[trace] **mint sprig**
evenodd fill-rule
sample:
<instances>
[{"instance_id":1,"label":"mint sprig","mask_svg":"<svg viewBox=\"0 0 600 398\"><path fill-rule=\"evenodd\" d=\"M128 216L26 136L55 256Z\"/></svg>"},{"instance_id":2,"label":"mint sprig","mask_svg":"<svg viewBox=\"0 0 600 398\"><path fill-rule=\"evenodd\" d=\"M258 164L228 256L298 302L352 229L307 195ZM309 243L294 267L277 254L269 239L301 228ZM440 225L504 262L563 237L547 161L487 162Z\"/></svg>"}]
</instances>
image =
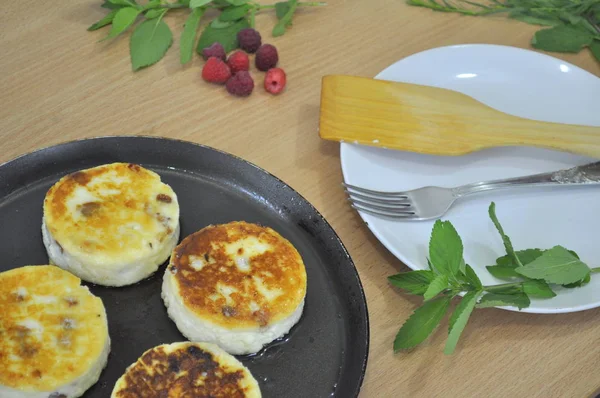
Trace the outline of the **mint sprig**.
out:
<instances>
[{"instance_id":1,"label":"mint sprig","mask_svg":"<svg viewBox=\"0 0 600 398\"><path fill-rule=\"evenodd\" d=\"M221 43L227 52L238 48L237 33L244 28L254 26L254 17L257 12L265 10L275 10L277 20L272 33L273 37L283 35L292 24L292 19L298 7L325 6L325 2L301 2L297 0L288 0L268 5L249 0L179 0L172 2L165 0L149 0L142 3L135 0L105 0L101 6L110 11L103 18L89 27L87 31L94 31L110 25L110 31L103 40L114 39L135 26L130 43L131 64L134 71L154 64L163 58L172 43L172 32L163 19L169 12L186 11L190 13L183 27L180 39L180 61L182 65L191 61L194 47L200 55L203 49L217 42ZM202 19L210 8L218 11L217 16L205 25L198 40L198 31ZM154 21L151 26L150 21Z\"/></svg>"},{"instance_id":2,"label":"mint sprig","mask_svg":"<svg viewBox=\"0 0 600 398\"><path fill-rule=\"evenodd\" d=\"M505 14L510 18L526 23L544 27L535 33L531 41L532 47L548 52L577 53L588 47L593 55L600 62L600 0L492 0L475 2L468 0L406 0L410 5L428 8L436 11L457 13L469 16L482 16L498 14Z\"/></svg>"},{"instance_id":3,"label":"mint sprig","mask_svg":"<svg viewBox=\"0 0 600 398\"><path fill-rule=\"evenodd\" d=\"M550 299L557 295L552 289L552 285L560 285L567 288L575 288L589 283L592 273L600 272L600 267L591 269L582 261L576 253L561 246L555 246L546 250L536 248L515 251L512 243L497 217L493 201L488 212L490 219L498 231L507 253L496 260L496 265L486 267L491 274L502 279L510 279L512 282L496 285L484 286L475 272L463 259L463 243L457 231L449 221L437 220L433 227L429 244L428 270L411 271L390 276L388 280L393 285L412 294L424 296L424 304L415 311L398 331L394 344L395 351L413 348L424 341L434 331L445 316L452 298L462 296L450 318L447 342L444 352L449 355L454 352L460 337L474 309L503 306L513 306L521 310L530 306L531 298Z\"/></svg>"}]
</instances>

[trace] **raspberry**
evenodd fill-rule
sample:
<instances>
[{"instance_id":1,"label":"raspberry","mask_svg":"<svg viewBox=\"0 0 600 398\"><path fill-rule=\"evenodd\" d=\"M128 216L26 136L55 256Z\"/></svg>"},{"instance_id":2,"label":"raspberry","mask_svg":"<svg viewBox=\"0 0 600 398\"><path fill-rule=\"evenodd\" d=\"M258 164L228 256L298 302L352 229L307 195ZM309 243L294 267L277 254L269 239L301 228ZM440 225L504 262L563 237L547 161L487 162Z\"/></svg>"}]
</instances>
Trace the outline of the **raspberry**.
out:
<instances>
[{"instance_id":1,"label":"raspberry","mask_svg":"<svg viewBox=\"0 0 600 398\"><path fill-rule=\"evenodd\" d=\"M254 86L254 82L249 72L247 71L239 71L232 77L227 81L226 86L227 91L231 94L237 96L243 97L248 96L252 93Z\"/></svg>"},{"instance_id":2,"label":"raspberry","mask_svg":"<svg viewBox=\"0 0 600 398\"><path fill-rule=\"evenodd\" d=\"M254 29L250 28L246 28L241 30L237 35L238 40L240 48L245 51L249 53L253 53L257 51L261 44L261 37L258 31Z\"/></svg>"},{"instance_id":3,"label":"raspberry","mask_svg":"<svg viewBox=\"0 0 600 398\"><path fill-rule=\"evenodd\" d=\"M276 66L278 61L278 54L276 49L273 45L267 44L263 44L258 50L256 54L255 61L256 67L261 71L266 71Z\"/></svg>"},{"instance_id":4,"label":"raspberry","mask_svg":"<svg viewBox=\"0 0 600 398\"><path fill-rule=\"evenodd\" d=\"M272 68L267 71L264 82L264 86L266 91L272 94L277 94L281 92L285 88L286 82L286 75L283 69L279 68Z\"/></svg>"},{"instance_id":5,"label":"raspberry","mask_svg":"<svg viewBox=\"0 0 600 398\"><path fill-rule=\"evenodd\" d=\"M220 59L215 57L209 57L202 70L202 78L208 82L221 84L226 83L231 76L231 72L227 64Z\"/></svg>"},{"instance_id":6,"label":"raspberry","mask_svg":"<svg viewBox=\"0 0 600 398\"><path fill-rule=\"evenodd\" d=\"M237 51L232 54L228 57L227 63L230 68L232 73L235 74L236 72L244 70L247 71L249 70L249 59L247 54L241 51Z\"/></svg>"},{"instance_id":7,"label":"raspberry","mask_svg":"<svg viewBox=\"0 0 600 398\"><path fill-rule=\"evenodd\" d=\"M202 50L202 54L204 59L207 60L211 57L215 57L220 59L224 61L226 60L226 53L223 46L218 42L216 42L211 45L207 47Z\"/></svg>"}]
</instances>

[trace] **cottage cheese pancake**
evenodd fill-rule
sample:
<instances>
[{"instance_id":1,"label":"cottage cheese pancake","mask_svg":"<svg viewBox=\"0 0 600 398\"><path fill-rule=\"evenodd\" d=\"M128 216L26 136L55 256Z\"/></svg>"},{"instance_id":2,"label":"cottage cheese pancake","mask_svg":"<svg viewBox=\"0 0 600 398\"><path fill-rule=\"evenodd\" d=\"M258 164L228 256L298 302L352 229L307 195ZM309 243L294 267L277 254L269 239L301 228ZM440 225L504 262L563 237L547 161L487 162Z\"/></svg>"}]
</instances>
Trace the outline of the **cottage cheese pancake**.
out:
<instances>
[{"instance_id":1,"label":"cottage cheese pancake","mask_svg":"<svg viewBox=\"0 0 600 398\"><path fill-rule=\"evenodd\" d=\"M57 267L48 265L22 267L0 273L0 398L66 398L79 397L90 387L97 382L102 370L106 365L110 347L106 313L102 301L90 293L87 287L82 287L77 277Z\"/></svg>"},{"instance_id":2,"label":"cottage cheese pancake","mask_svg":"<svg viewBox=\"0 0 600 398\"><path fill-rule=\"evenodd\" d=\"M179 238L179 207L177 197L170 186L162 182L159 175L138 165L123 163L113 163L73 173L62 178L47 193L43 207L44 213L42 229L44 244L52 263L73 273L85 281L108 286L121 286L135 283L155 272L168 258Z\"/></svg>"},{"instance_id":3,"label":"cottage cheese pancake","mask_svg":"<svg viewBox=\"0 0 600 398\"><path fill-rule=\"evenodd\" d=\"M306 290L306 270L301 256L291 243L271 228L243 222L232 222L224 225L209 226L187 237L175 248L164 276L162 296L169 314L183 335L193 341L202 341L215 343L231 354L245 354L258 352L264 345L286 334L302 315Z\"/></svg>"},{"instance_id":4,"label":"cottage cheese pancake","mask_svg":"<svg viewBox=\"0 0 600 398\"><path fill-rule=\"evenodd\" d=\"M117 382L112 393L111 398L224 398L260 398L261 394L258 384L248 369L234 357L213 344L203 343L181 342L170 344L160 345L145 352L135 363L128 367L125 373Z\"/></svg>"}]
</instances>

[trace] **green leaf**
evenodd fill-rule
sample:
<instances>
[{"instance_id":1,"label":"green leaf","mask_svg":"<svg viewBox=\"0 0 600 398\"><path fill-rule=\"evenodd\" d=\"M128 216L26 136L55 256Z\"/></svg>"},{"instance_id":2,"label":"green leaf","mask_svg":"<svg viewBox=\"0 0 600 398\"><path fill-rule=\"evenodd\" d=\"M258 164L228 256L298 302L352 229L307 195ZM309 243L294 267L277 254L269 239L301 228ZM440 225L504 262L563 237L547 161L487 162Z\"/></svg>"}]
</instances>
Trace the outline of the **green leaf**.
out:
<instances>
[{"instance_id":1,"label":"green leaf","mask_svg":"<svg viewBox=\"0 0 600 398\"><path fill-rule=\"evenodd\" d=\"M417 295L422 295L426 292L429 285L435 278L435 274L433 271L420 270L416 271L412 271L401 273L388 277L388 281L393 285L398 288L405 290L409 293Z\"/></svg>"},{"instance_id":2,"label":"green leaf","mask_svg":"<svg viewBox=\"0 0 600 398\"><path fill-rule=\"evenodd\" d=\"M516 272L515 268L503 266L486 266L487 270L495 277L501 279L509 279L517 277L521 277L521 275Z\"/></svg>"},{"instance_id":3,"label":"green leaf","mask_svg":"<svg viewBox=\"0 0 600 398\"><path fill-rule=\"evenodd\" d=\"M534 25L547 26L554 26L561 23L558 19L551 17L547 18L549 19L534 16L516 12L508 14L510 18L523 22Z\"/></svg>"},{"instance_id":4,"label":"green leaf","mask_svg":"<svg viewBox=\"0 0 600 398\"><path fill-rule=\"evenodd\" d=\"M160 17L156 19L145 21L138 26L134 31L131 37L130 44L130 51L132 66L134 71L153 64L159 61L167 51L171 45L173 40L171 31L168 26Z\"/></svg>"},{"instance_id":5,"label":"green leaf","mask_svg":"<svg viewBox=\"0 0 600 398\"><path fill-rule=\"evenodd\" d=\"M248 4L244 4L244 5L232 7L229 7L223 10L219 17L219 20L224 22L235 21L240 19L244 17L252 7Z\"/></svg>"},{"instance_id":6,"label":"green leaf","mask_svg":"<svg viewBox=\"0 0 600 398\"><path fill-rule=\"evenodd\" d=\"M532 262L522 267L516 269L516 272L529 278L536 279L542 279L549 283L562 284L567 284L579 281L586 277L590 272L590 268L562 246L556 246L551 249L547 250L544 254Z\"/></svg>"},{"instance_id":7,"label":"green leaf","mask_svg":"<svg viewBox=\"0 0 600 398\"><path fill-rule=\"evenodd\" d=\"M152 19L156 18L160 16L164 13L165 10L159 9L151 9L144 13L146 19Z\"/></svg>"},{"instance_id":8,"label":"green leaf","mask_svg":"<svg viewBox=\"0 0 600 398\"><path fill-rule=\"evenodd\" d=\"M525 250L516 251L515 254L519 259L520 263L523 265L527 264L531 262L543 254L544 251L539 249L527 249ZM509 255L504 256L500 257L496 260L497 265L505 267L516 268L521 265L516 263L513 256Z\"/></svg>"},{"instance_id":9,"label":"green leaf","mask_svg":"<svg viewBox=\"0 0 600 398\"><path fill-rule=\"evenodd\" d=\"M151 0L142 8L145 10L154 9L158 8L161 4L161 0Z\"/></svg>"},{"instance_id":10,"label":"green leaf","mask_svg":"<svg viewBox=\"0 0 600 398\"><path fill-rule=\"evenodd\" d=\"M425 302L422 306L416 309L399 330L394 341L394 351L413 348L427 339L439 324L444 316L450 304L451 296L444 296L437 299Z\"/></svg>"},{"instance_id":11,"label":"green leaf","mask_svg":"<svg viewBox=\"0 0 600 398\"><path fill-rule=\"evenodd\" d=\"M223 29L232 26L234 23L234 21L221 21L217 18L210 23L210 25L211 27L217 29Z\"/></svg>"},{"instance_id":12,"label":"green leaf","mask_svg":"<svg viewBox=\"0 0 600 398\"><path fill-rule=\"evenodd\" d=\"M217 42L221 43L227 53L239 47L237 36L237 33L241 30L249 27L249 23L245 18L232 24L225 28L219 29L213 27L209 25L205 28L200 37L197 47L197 52L201 54L203 49Z\"/></svg>"},{"instance_id":13,"label":"green leaf","mask_svg":"<svg viewBox=\"0 0 600 398\"><path fill-rule=\"evenodd\" d=\"M211 2L213 0L191 0L189 3L189 7L192 8L196 8L204 6Z\"/></svg>"},{"instance_id":14,"label":"green leaf","mask_svg":"<svg viewBox=\"0 0 600 398\"><path fill-rule=\"evenodd\" d=\"M278 22L273 29L272 34L275 37L283 35L285 32L287 27L291 25L291 21L297 7L297 0L288 0L288 8L285 14L280 18Z\"/></svg>"},{"instance_id":15,"label":"green leaf","mask_svg":"<svg viewBox=\"0 0 600 398\"><path fill-rule=\"evenodd\" d=\"M519 308L520 310L529 306L530 305L530 301L527 295L523 293L514 294L510 295L506 294L489 293L485 294L477 305L478 308L486 308L500 306L514 306Z\"/></svg>"},{"instance_id":16,"label":"green leaf","mask_svg":"<svg viewBox=\"0 0 600 398\"><path fill-rule=\"evenodd\" d=\"M556 296L556 295L547 283L543 281L539 280L530 280L523 282L523 289L524 293L531 297L546 298L551 298Z\"/></svg>"},{"instance_id":17,"label":"green leaf","mask_svg":"<svg viewBox=\"0 0 600 398\"><path fill-rule=\"evenodd\" d=\"M244 4L248 2L248 0L226 0L226 2L234 6L239 6Z\"/></svg>"},{"instance_id":18,"label":"green leaf","mask_svg":"<svg viewBox=\"0 0 600 398\"><path fill-rule=\"evenodd\" d=\"M282 19L288 11L290 7L290 5L288 1L283 1L285 2L279 2L275 4L275 8L276 16L278 20Z\"/></svg>"},{"instance_id":19,"label":"green leaf","mask_svg":"<svg viewBox=\"0 0 600 398\"><path fill-rule=\"evenodd\" d=\"M137 5L136 1L132 0L109 0L107 1L115 5L128 6L135 6Z\"/></svg>"},{"instance_id":20,"label":"green leaf","mask_svg":"<svg viewBox=\"0 0 600 398\"><path fill-rule=\"evenodd\" d=\"M591 44L593 40L592 34L586 30L568 25L560 25L547 29L543 29L535 33L532 42L532 47L545 51L558 52L577 53L583 48Z\"/></svg>"},{"instance_id":21,"label":"green leaf","mask_svg":"<svg viewBox=\"0 0 600 398\"><path fill-rule=\"evenodd\" d=\"M478 290L482 289L484 287L483 286L479 278L475 272L470 265L466 264L466 266L464 274L466 282L473 286Z\"/></svg>"},{"instance_id":22,"label":"green leaf","mask_svg":"<svg viewBox=\"0 0 600 398\"><path fill-rule=\"evenodd\" d=\"M134 23L137 17L140 12L141 11L137 9L132 7L126 7L118 10L113 19L112 24L111 30L108 35L104 40L116 37Z\"/></svg>"},{"instance_id":23,"label":"green leaf","mask_svg":"<svg viewBox=\"0 0 600 398\"><path fill-rule=\"evenodd\" d=\"M103 18L89 27L87 30L89 31L93 31L101 28L111 23L112 23L114 17L118 11L118 9L114 9L111 11Z\"/></svg>"},{"instance_id":24,"label":"green leaf","mask_svg":"<svg viewBox=\"0 0 600 398\"><path fill-rule=\"evenodd\" d=\"M579 281L572 283L568 284L564 284L563 287L568 288L573 288L580 287L590 282L591 278L591 274L588 274L586 277Z\"/></svg>"},{"instance_id":25,"label":"green leaf","mask_svg":"<svg viewBox=\"0 0 600 398\"><path fill-rule=\"evenodd\" d=\"M445 354L449 355L453 353L460 337L476 304L478 298L482 291L473 291L467 293L461 300L452 314L449 321L449 333L444 352Z\"/></svg>"},{"instance_id":26,"label":"green leaf","mask_svg":"<svg viewBox=\"0 0 600 398\"><path fill-rule=\"evenodd\" d=\"M492 202L489 207L488 213L493 223L501 236L507 253L513 260L518 266L523 266L516 254L513 247L509 237L505 233L496 215L495 210L495 204L496 203Z\"/></svg>"},{"instance_id":27,"label":"green leaf","mask_svg":"<svg viewBox=\"0 0 600 398\"><path fill-rule=\"evenodd\" d=\"M180 61L183 66L192 59L197 30L199 23L205 11L205 8L194 8L188 17L184 25L180 40Z\"/></svg>"},{"instance_id":28,"label":"green leaf","mask_svg":"<svg viewBox=\"0 0 600 398\"><path fill-rule=\"evenodd\" d=\"M424 294L425 302L433 298L443 291L448 288L449 283L447 275L437 275L433 281L432 281Z\"/></svg>"},{"instance_id":29,"label":"green leaf","mask_svg":"<svg viewBox=\"0 0 600 398\"><path fill-rule=\"evenodd\" d=\"M101 7L104 8L113 10L114 9L118 9L124 6L121 5L118 5L113 3L108 0L105 0Z\"/></svg>"},{"instance_id":30,"label":"green leaf","mask_svg":"<svg viewBox=\"0 0 600 398\"><path fill-rule=\"evenodd\" d=\"M600 41L598 40L594 40L590 45L589 47L592 54L596 59L597 60L600 62Z\"/></svg>"},{"instance_id":31,"label":"green leaf","mask_svg":"<svg viewBox=\"0 0 600 398\"><path fill-rule=\"evenodd\" d=\"M290 8L290 5L288 1L283 1L285 2L280 2L275 4L275 8L276 14L277 19L280 20L286 15ZM286 27L288 27L292 25L292 21L291 19L286 23Z\"/></svg>"},{"instance_id":32,"label":"green leaf","mask_svg":"<svg viewBox=\"0 0 600 398\"><path fill-rule=\"evenodd\" d=\"M460 266L463 259L463 245L460 237L452 224L448 221L437 220L434 225L431 236L429 246L429 258L434 270L438 273L452 277L456 275L459 271Z\"/></svg>"}]
</instances>

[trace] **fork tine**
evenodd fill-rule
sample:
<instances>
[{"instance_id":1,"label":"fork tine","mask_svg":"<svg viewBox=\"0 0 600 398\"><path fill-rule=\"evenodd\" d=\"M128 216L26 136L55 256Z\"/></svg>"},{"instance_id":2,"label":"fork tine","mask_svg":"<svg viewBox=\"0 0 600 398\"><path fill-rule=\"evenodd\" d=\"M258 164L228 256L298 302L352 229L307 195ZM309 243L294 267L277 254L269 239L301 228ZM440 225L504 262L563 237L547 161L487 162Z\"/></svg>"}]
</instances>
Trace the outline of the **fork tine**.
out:
<instances>
[{"instance_id":1,"label":"fork tine","mask_svg":"<svg viewBox=\"0 0 600 398\"><path fill-rule=\"evenodd\" d=\"M342 183L343 186L348 189L361 193L375 196L388 197L406 197L406 193L404 192L386 192L367 189L355 186L350 184Z\"/></svg>"},{"instance_id":2,"label":"fork tine","mask_svg":"<svg viewBox=\"0 0 600 398\"><path fill-rule=\"evenodd\" d=\"M408 198L402 199L404 198L397 198L399 199L391 198L387 199L374 197L373 196L365 195L350 191L346 190L346 192L350 198L355 199L359 199L370 202L382 204L399 205L410 205L411 203Z\"/></svg>"},{"instance_id":3,"label":"fork tine","mask_svg":"<svg viewBox=\"0 0 600 398\"><path fill-rule=\"evenodd\" d=\"M358 205L364 208L368 208L374 210L378 210L396 212L394 211L411 212L415 212L410 203L396 205L392 204L386 205L380 205L359 200L355 200L351 198L347 199L352 203Z\"/></svg>"},{"instance_id":4,"label":"fork tine","mask_svg":"<svg viewBox=\"0 0 600 398\"><path fill-rule=\"evenodd\" d=\"M364 208L351 204L351 207L359 211L361 211L367 214L374 215L374 216L383 217L391 219L408 219L419 218L416 214L412 212L396 212L392 213L372 210Z\"/></svg>"}]
</instances>

